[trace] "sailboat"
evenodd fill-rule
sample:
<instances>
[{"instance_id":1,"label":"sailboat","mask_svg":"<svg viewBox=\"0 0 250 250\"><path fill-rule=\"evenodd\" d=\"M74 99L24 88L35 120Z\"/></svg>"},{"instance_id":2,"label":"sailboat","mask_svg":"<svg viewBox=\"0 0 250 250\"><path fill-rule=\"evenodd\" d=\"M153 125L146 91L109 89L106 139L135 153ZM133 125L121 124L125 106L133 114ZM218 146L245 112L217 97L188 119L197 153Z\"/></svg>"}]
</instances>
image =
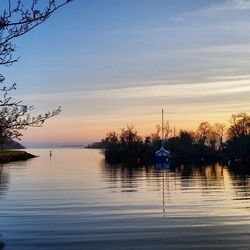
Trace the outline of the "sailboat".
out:
<instances>
[{"instance_id":1,"label":"sailboat","mask_svg":"<svg viewBox=\"0 0 250 250\"><path fill-rule=\"evenodd\" d=\"M161 139L162 143L162 144L159 150L155 152L156 163L169 163L170 159L170 152L164 148L163 130L163 123L164 125L163 116L163 108L162 110L162 141Z\"/></svg>"}]
</instances>

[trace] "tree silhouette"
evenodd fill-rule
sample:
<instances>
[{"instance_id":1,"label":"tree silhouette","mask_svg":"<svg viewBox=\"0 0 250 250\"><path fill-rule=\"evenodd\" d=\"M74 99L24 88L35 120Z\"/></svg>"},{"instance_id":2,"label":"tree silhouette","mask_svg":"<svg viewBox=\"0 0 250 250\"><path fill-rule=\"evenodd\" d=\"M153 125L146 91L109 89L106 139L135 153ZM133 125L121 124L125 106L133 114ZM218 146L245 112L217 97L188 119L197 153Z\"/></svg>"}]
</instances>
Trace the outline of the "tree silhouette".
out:
<instances>
[{"instance_id":1,"label":"tree silhouette","mask_svg":"<svg viewBox=\"0 0 250 250\"><path fill-rule=\"evenodd\" d=\"M213 127L214 135L215 133L216 137L217 149L222 150L223 146L223 142L225 135L225 133L226 125L222 123L215 123Z\"/></svg>"},{"instance_id":2,"label":"tree silhouette","mask_svg":"<svg viewBox=\"0 0 250 250\"><path fill-rule=\"evenodd\" d=\"M3 94L2 98L0 100L0 144L2 148L4 142L8 139L12 140L13 139L19 139L22 135L21 131L27 129L27 127L41 127L46 120L60 113L62 108L60 107L54 110L41 115L35 116L31 116L31 112L34 108L33 106L29 106L25 105L22 101L17 101L12 98L9 93L17 88L15 84L8 88L4 86L1 90ZM0 76L0 82L5 79L1 76Z\"/></svg>"},{"instance_id":3,"label":"tree silhouette","mask_svg":"<svg viewBox=\"0 0 250 250\"><path fill-rule=\"evenodd\" d=\"M231 125L228 130L230 137L225 139L226 125L221 123L216 123L212 125L208 122L201 122L195 132L181 129L177 135L171 136L168 139L165 143L166 148L171 151L171 158L173 162L213 162L220 161L225 163L229 161L234 162L239 161L250 162L250 117L247 113L241 113L232 115ZM108 133L106 138L102 140L100 145L106 160L113 161L128 162L132 160L142 163L151 163L155 161L155 153L159 148L161 144L161 139L160 135L161 125L156 125L156 133L153 133L149 136L141 137L132 125L122 129L120 134L113 132Z\"/></svg>"},{"instance_id":4,"label":"tree silhouette","mask_svg":"<svg viewBox=\"0 0 250 250\"><path fill-rule=\"evenodd\" d=\"M240 113L238 114L233 114L230 121L231 123L231 125L229 129L228 130L229 137L238 137L250 135L250 117L248 114L244 113Z\"/></svg>"},{"instance_id":5,"label":"tree silhouette","mask_svg":"<svg viewBox=\"0 0 250 250\"><path fill-rule=\"evenodd\" d=\"M241 113L237 114L233 114L230 121L231 125L228 130L229 139L227 142L227 146L226 148L231 158L237 159L246 160L250 161L250 117L248 114L244 113Z\"/></svg>"},{"instance_id":6,"label":"tree silhouette","mask_svg":"<svg viewBox=\"0 0 250 250\"><path fill-rule=\"evenodd\" d=\"M198 128L196 134L197 132L197 136L198 144L199 144L203 146L207 145L208 144L209 136L211 132L212 128L211 124L207 122L201 122Z\"/></svg>"}]
</instances>

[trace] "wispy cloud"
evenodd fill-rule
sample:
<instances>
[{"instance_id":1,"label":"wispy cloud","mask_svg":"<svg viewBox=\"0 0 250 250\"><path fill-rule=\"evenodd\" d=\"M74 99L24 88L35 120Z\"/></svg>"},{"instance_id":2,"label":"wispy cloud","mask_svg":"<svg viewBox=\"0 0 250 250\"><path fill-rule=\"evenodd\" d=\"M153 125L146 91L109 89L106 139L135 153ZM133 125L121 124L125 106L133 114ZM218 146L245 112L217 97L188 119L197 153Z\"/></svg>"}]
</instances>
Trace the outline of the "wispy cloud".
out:
<instances>
[{"instance_id":1,"label":"wispy cloud","mask_svg":"<svg viewBox=\"0 0 250 250\"><path fill-rule=\"evenodd\" d=\"M212 17L219 14L231 13L237 11L243 11L250 10L250 4L249 0L228 0L223 3L217 3L205 8L201 9L197 12L194 14L202 16Z\"/></svg>"},{"instance_id":2,"label":"wispy cloud","mask_svg":"<svg viewBox=\"0 0 250 250\"><path fill-rule=\"evenodd\" d=\"M57 93L52 93L25 95L19 96L17 97L26 100L87 100L94 99L98 100L103 99L121 99L156 98L160 97L173 98L185 98L189 97L193 99L199 97L221 96L233 93L237 96L237 94L242 93L250 92L250 75L241 75L239 76L231 76L211 77L209 82L202 82L194 84L192 83L169 84L165 84L164 85L162 81L161 84L155 85L156 81L152 82L148 81L146 86L130 87L120 88L106 89L65 92Z\"/></svg>"}]
</instances>

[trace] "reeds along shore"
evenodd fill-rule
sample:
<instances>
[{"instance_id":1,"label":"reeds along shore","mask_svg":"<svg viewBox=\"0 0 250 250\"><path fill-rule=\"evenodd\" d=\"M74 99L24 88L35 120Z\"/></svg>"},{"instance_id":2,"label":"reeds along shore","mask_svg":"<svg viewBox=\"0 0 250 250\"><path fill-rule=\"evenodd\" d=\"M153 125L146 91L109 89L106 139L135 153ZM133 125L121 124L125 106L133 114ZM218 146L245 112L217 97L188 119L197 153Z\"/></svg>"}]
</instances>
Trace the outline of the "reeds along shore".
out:
<instances>
[{"instance_id":1,"label":"reeds along shore","mask_svg":"<svg viewBox=\"0 0 250 250\"><path fill-rule=\"evenodd\" d=\"M205 161L209 162L213 161L250 162L250 116L244 113L231 116L231 122L229 127L227 130L225 125L217 123L213 125L207 122L202 122L199 126L196 131L180 130L177 136L170 127L168 123L164 125L164 145L171 153L172 160L179 161L186 161L190 162ZM102 148L106 160L111 161L125 162L130 161L150 162L154 161L155 151L158 150L161 144L161 139L159 135L161 130L161 126L157 126L157 132L145 137L140 136L133 126L128 126L122 129L120 133L114 132L107 133L107 135L101 142L92 144L96 147Z\"/></svg>"}]
</instances>

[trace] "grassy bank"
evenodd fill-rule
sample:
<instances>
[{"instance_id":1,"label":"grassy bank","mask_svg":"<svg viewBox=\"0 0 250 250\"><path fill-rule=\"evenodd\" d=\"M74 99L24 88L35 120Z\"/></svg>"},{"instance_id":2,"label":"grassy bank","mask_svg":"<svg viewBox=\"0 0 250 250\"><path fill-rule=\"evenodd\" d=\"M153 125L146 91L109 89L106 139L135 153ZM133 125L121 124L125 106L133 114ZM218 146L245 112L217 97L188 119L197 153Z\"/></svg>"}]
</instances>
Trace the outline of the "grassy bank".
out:
<instances>
[{"instance_id":1,"label":"grassy bank","mask_svg":"<svg viewBox=\"0 0 250 250\"><path fill-rule=\"evenodd\" d=\"M37 157L27 152L23 151L14 151L2 150L4 151L0 151L0 163L6 163L16 161L24 161L35 157Z\"/></svg>"}]
</instances>

